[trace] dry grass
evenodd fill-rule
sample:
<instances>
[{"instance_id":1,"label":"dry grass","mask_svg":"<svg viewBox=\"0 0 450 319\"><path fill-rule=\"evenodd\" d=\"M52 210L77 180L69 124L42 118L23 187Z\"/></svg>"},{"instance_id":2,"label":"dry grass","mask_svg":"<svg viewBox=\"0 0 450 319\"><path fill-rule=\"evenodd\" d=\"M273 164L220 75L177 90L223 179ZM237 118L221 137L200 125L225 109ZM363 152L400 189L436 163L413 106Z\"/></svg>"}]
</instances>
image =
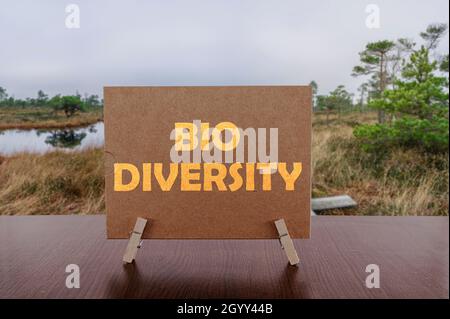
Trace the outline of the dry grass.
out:
<instances>
[{"instance_id":1,"label":"dry grass","mask_svg":"<svg viewBox=\"0 0 450 319\"><path fill-rule=\"evenodd\" d=\"M87 112L80 112L69 118L66 117L63 112L55 113L52 109L44 107L10 108L0 107L0 130L11 129L43 129L62 128L86 126L102 120L102 110L98 109Z\"/></svg>"},{"instance_id":2,"label":"dry grass","mask_svg":"<svg viewBox=\"0 0 450 319\"><path fill-rule=\"evenodd\" d=\"M333 120L328 127L323 120L323 116L316 117L314 122L313 147L313 197L317 197L329 195L348 194L358 202L358 207L350 210L338 210L327 213L336 214L363 215L448 215L449 201L449 186L448 181L449 173L448 154L436 155L427 155L414 150L396 150L382 157L377 154L371 155L361 152L352 134L353 126L359 123L376 122L376 115L372 113L343 115L341 122Z\"/></svg>"},{"instance_id":3,"label":"dry grass","mask_svg":"<svg viewBox=\"0 0 450 319\"><path fill-rule=\"evenodd\" d=\"M23 215L46 214L89 214L102 213L104 209L103 149L93 149L75 153L61 152L53 152L43 155L19 154L13 157L0 159L0 215Z\"/></svg>"},{"instance_id":4,"label":"dry grass","mask_svg":"<svg viewBox=\"0 0 450 319\"><path fill-rule=\"evenodd\" d=\"M449 176L448 154L430 156L411 150L397 150L384 158L377 158L361 152L352 134L353 125L363 122L371 122L376 120L376 115L371 113L342 115L340 122L334 116L328 126L323 115L315 115L313 126L313 197L330 195L349 194L359 203L357 209L329 211L330 214L376 215L448 215ZM104 212L104 196L103 157L101 148L76 153L54 152L43 155L20 154L9 158L0 157L0 214L9 215L38 214L92 214Z\"/></svg>"}]
</instances>

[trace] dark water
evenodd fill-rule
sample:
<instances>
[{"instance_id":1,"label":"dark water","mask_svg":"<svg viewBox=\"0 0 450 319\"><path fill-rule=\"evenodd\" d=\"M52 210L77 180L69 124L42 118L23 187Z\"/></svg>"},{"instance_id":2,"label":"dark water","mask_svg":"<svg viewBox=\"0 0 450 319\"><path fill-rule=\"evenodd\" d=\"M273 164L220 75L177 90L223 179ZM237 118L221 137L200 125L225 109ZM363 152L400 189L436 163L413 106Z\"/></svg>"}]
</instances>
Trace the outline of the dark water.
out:
<instances>
[{"instance_id":1,"label":"dark water","mask_svg":"<svg viewBox=\"0 0 450 319\"><path fill-rule=\"evenodd\" d=\"M99 122L90 126L81 128L71 128L46 130L15 130L17 129L0 131L0 154L5 155L12 155L20 152L43 153L57 149L61 150L74 151L82 150L86 148L103 146L104 140L104 126L103 122Z\"/></svg>"}]
</instances>

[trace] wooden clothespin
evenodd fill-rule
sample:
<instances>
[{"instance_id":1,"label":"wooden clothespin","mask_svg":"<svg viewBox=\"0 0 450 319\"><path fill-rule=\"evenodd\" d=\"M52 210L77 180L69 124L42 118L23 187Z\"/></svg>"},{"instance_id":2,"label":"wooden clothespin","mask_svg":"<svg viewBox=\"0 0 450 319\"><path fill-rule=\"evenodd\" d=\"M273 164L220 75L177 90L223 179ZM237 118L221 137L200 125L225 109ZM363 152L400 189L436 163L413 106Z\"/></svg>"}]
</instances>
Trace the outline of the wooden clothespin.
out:
<instances>
[{"instance_id":1,"label":"wooden clothespin","mask_svg":"<svg viewBox=\"0 0 450 319\"><path fill-rule=\"evenodd\" d=\"M297 265L299 262L299 258L296 250L295 249L293 242L290 236L285 222L284 219L280 219L274 222L277 229L279 236L279 238L281 245L285 252L288 258L290 265Z\"/></svg>"},{"instance_id":2,"label":"wooden clothespin","mask_svg":"<svg viewBox=\"0 0 450 319\"><path fill-rule=\"evenodd\" d=\"M147 220L143 218L138 217L136 221L135 225L130 237L125 253L123 257L123 261L126 263L132 263L134 260L137 254L138 248L140 248L141 242L141 238L147 222Z\"/></svg>"}]
</instances>

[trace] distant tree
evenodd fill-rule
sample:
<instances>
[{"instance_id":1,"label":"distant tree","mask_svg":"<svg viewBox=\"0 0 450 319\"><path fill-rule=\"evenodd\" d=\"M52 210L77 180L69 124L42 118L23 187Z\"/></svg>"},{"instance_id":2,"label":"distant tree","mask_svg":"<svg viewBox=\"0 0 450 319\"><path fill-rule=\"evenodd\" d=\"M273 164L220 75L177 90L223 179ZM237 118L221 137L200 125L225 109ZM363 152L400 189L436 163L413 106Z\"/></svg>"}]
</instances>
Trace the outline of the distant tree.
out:
<instances>
[{"instance_id":1,"label":"distant tree","mask_svg":"<svg viewBox=\"0 0 450 319\"><path fill-rule=\"evenodd\" d=\"M395 82L399 77L406 58L414 51L416 44L413 40L405 38L401 38L396 41L394 52L390 58L391 63L387 63L390 70L388 70L388 83L392 84L392 88L396 87L395 86Z\"/></svg>"},{"instance_id":2,"label":"distant tree","mask_svg":"<svg viewBox=\"0 0 450 319\"><path fill-rule=\"evenodd\" d=\"M353 103L352 102L352 95L347 91L343 85L340 85L328 95L317 95L317 108L326 112L326 122L329 126L329 116L332 111L337 111L340 119L341 112L345 109L348 109L352 107Z\"/></svg>"},{"instance_id":3,"label":"distant tree","mask_svg":"<svg viewBox=\"0 0 450 319\"><path fill-rule=\"evenodd\" d=\"M368 101L369 88L369 84L368 82L364 82L357 89L360 95L359 96L359 109L361 113L365 107L363 106L367 105Z\"/></svg>"},{"instance_id":4,"label":"distant tree","mask_svg":"<svg viewBox=\"0 0 450 319\"><path fill-rule=\"evenodd\" d=\"M393 56L391 54L397 45L394 42L387 40L369 43L368 43L364 51L360 52L360 58L361 64L353 68L352 76L369 75L375 75L378 86L379 94L382 94L388 85L389 77L389 72L388 63L394 60ZM385 123L385 115L383 110L379 110L378 115L378 119L379 123Z\"/></svg>"},{"instance_id":5,"label":"distant tree","mask_svg":"<svg viewBox=\"0 0 450 319\"><path fill-rule=\"evenodd\" d=\"M22 108L25 108L27 105L26 100L19 99L15 99L14 102L14 106L18 106Z\"/></svg>"},{"instance_id":6,"label":"distant tree","mask_svg":"<svg viewBox=\"0 0 450 319\"><path fill-rule=\"evenodd\" d=\"M62 99L60 94L53 96L48 102L48 104L53 110L55 114L60 110L62 109Z\"/></svg>"},{"instance_id":7,"label":"distant tree","mask_svg":"<svg viewBox=\"0 0 450 319\"><path fill-rule=\"evenodd\" d=\"M7 98L8 100L8 95L6 89L2 87L0 87L0 106L7 106L8 103Z\"/></svg>"},{"instance_id":8,"label":"distant tree","mask_svg":"<svg viewBox=\"0 0 450 319\"><path fill-rule=\"evenodd\" d=\"M370 151L386 151L390 146L419 147L431 152L448 152L449 132L449 120L448 115L449 108L448 79L434 74L438 69L438 61L430 61L428 49L423 45L420 50L413 53L402 71L402 80L398 80L395 89L385 91L381 98L370 101L373 107L384 110L390 114L396 115L396 119L388 124L364 125L358 126L353 133L361 141L364 148Z\"/></svg>"},{"instance_id":9,"label":"distant tree","mask_svg":"<svg viewBox=\"0 0 450 319\"><path fill-rule=\"evenodd\" d=\"M81 110L82 102L80 96L63 96L61 99L61 107L63 110L67 118L68 117L73 116L75 113Z\"/></svg>"},{"instance_id":10,"label":"distant tree","mask_svg":"<svg viewBox=\"0 0 450 319\"><path fill-rule=\"evenodd\" d=\"M87 96L87 94L84 100L84 104L85 104L87 108L92 108L101 106L101 104L98 95L93 95Z\"/></svg>"},{"instance_id":11,"label":"distant tree","mask_svg":"<svg viewBox=\"0 0 450 319\"><path fill-rule=\"evenodd\" d=\"M331 92L330 93L330 97L335 110L336 109L338 112L340 118L342 111L348 109L346 110L351 109L353 105L352 100L352 94L351 94L346 90L344 85L339 85L336 89Z\"/></svg>"},{"instance_id":12,"label":"distant tree","mask_svg":"<svg viewBox=\"0 0 450 319\"><path fill-rule=\"evenodd\" d=\"M322 110L320 111L325 111L326 115L326 124L329 125L329 116L334 106L331 102L331 99L326 95L318 95L316 99L317 99L316 105L317 103L317 109Z\"/></svg>"},{"instance_id":13,"label":"distant tree","mask_svg":"<svg viewBox=\"0 0 450 319\"><path fill-rule=\"evenodd\" d=\"M2 102L8 98L8 95L6 89L2 87L0 87L0 102Z\"/></svg>"},{"instance_id":14,"label":"distant tree","mask_svg":"<svg viewBox=\"0 0 450 319\"><path fill-rule=\"evenodd\" d=\"M401 38L399 39L398 39L396 44L400 52L411 52L413 51L416 44L412 39L405 38Z\"/></svg>"},{"instance_id":15,"label":"distant tree","mask_svg":"<svg viewBox=\"0 0 450 319\"><path fill-rule=\"evenodd\" d=\"M313 80L314 81L311 81L309 85L310 85L312 89L313 101L313 109L316 108L317 105L315 104L317 103L316 100L317 95L318 91L318 87L317 83Z\"/></svg>"},{"instance_id":16,"label":"distant tree","mask_svg":"<svg viewBox=\"0 0 450 319\"><path fill-rule=\"evenodd\" d=\"M419 33L422 38L426 43L425 47L429 50L434 50L438 46L440 41L442 38L447 32L448 27L447 24L443 23L434 23L436 24L431 24L427 27L426 31Z\"/></svg>"},{"instance_id":17,"label":"distant tree","mask_svg":"<svg viewBox=\"0 0 450 319\"><path fill-rule=\"evenodd\" d=\"M37 97L36 102L37 106L43 106L47 104L48 100L48 95L46 94L41 90L39 90L37 94Z\"/></svg>"},{"instance_id":18,"label":"distant tree","mask_svg":"<svg viewBox=\"0 0 450 319\"><path fill-rule=\"evenodd\" d=\"M27 98L27 102L28 106L34 107L37 106L37 102L36 99L32 98Z\"/></svg>"},{"instance_id":19,"label":"distant tree","mask_svg":"<svg viewBox=\"0 0 450 319\"><path fill-rule=\"evenodd\" d=\"M420 119L431 119L435 116L443 116L447 114L448 110L448 93L444 89L447 84L447 78L437 76L433 73L438 69L437 61L431 62L429 58L429 50L422 46L420 50L412 54L409 61L405 66L402 73L404 80L397 83L398 89L386 91L382 99L372 102L377 107L382 107L390 112L397 112L418 117Z\"/></svg>"},{"instance_id":20,"label":"distant tree","mask_svg":"<svg viewBox=\"0 0 450 319\"><path fill-rule=\"evenodd\" d=\"M103 99L100 99L98 95L90 95L86 94L84 99L81 99L81 95L77 91L76 95L70 96L61 96L60 94L56 95L51 98L42 90L38 90L36 98L15 99L14 96L9 96L5 88L0 87L0 106L15 107L42 107L44 106L51 107L56 114L60 110L64 111L65 115L69 117L73 115L77 112L86 110L88 108L103 107Z\"/></svg>"},{"instance_id":21,"label":"distant tree","mask_svg":"<svg viewBox=\"0 0 450 319\"><path fill-rule=\"evenodd\" d=\"M442 59L439 64L439 69L442 73L443 72L449 73L449 53L442 58Z\"/></svg>"}]
</instances>

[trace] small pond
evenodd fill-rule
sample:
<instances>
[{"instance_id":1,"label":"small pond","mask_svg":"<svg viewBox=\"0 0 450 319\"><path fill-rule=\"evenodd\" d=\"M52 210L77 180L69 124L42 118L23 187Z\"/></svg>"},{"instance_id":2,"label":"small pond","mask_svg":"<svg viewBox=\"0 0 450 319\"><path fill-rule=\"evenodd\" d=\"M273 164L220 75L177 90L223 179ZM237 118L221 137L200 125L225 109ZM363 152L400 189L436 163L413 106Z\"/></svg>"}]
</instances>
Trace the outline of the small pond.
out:
<instances>
[{"instance_id":1,"label":"small pond","mask_svg":"<svg viewBox=\"0 0 450 319\"><path fill-rule=\"evenodd\" d=\"M77 128L45 129L20 130L14 129L0 131L0 155L11 155L22 152L41 153L41 154L55 149L73 151L77 151L93 147L102 147L104 142L104 126L103 122L99 122L86 127Z\"/></svg>"}]
</instances>

